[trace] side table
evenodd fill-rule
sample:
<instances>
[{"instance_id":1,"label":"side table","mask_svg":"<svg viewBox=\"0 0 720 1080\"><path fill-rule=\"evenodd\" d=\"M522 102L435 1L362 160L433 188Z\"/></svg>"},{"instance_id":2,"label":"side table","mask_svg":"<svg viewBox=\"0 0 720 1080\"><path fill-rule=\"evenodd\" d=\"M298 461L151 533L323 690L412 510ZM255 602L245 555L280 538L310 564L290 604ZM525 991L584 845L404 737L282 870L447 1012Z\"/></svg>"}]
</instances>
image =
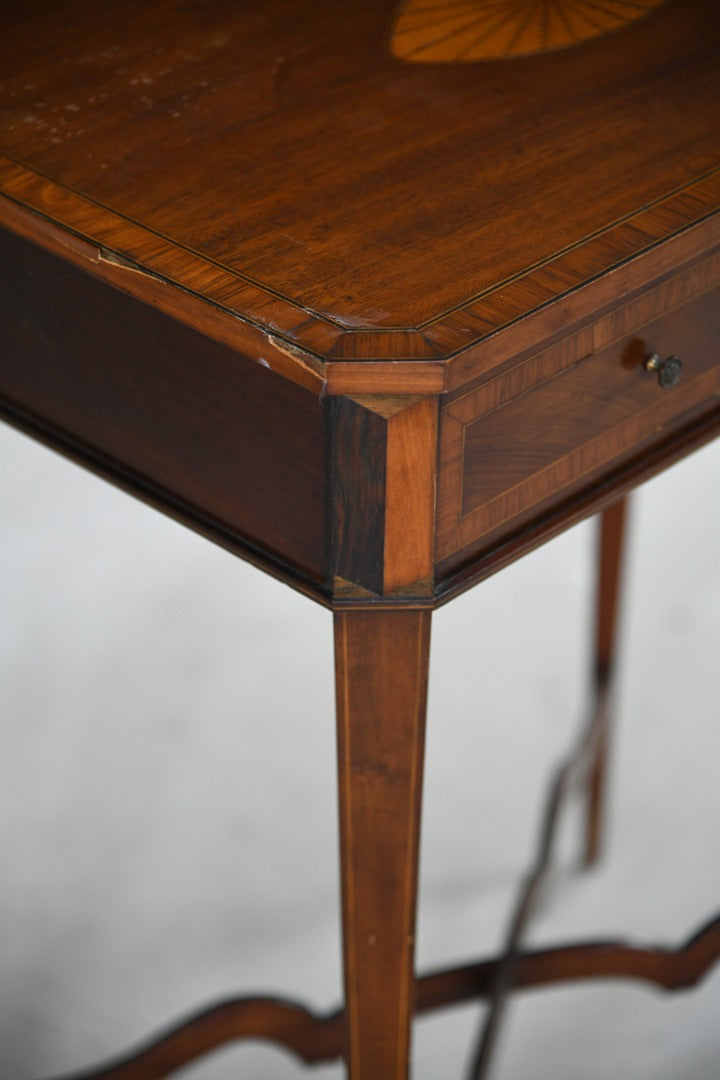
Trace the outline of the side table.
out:
<instances>
[{"instance_id":1,"label":"side table","mask_svg":"<svg viewBox=\"0 0 720 1080\"><path fill-rule=\"evenodd\" d=\"M317 0L280 0L257 10L216 0L197 6L176 0L111 9L95 0L31 1L3 15L6 50L2 61L0 405L4 417L332 609L335 629L345 994L345 1012L321 1019L294 1005L250 999L207 1012L125 1064L94 1072L94 1077L159 1077L226 1040L253 1033L276 1039L311 1061L343 1054L352 1080L407 1077L412 1012L488 993L495 1002L473 1075L486 1071L504 1000L514 987L616 970L679 986L698 979L720 952L720 925L712 923L676 957L604 945L525 955L519 940L550 845L555 810L572 769L561 774L549 808L546 842L517 911L505 958L416 980L413 949L430 620L434 609L586 515L603 512L595 716L577 761L591 777L587 859L597 851L625 493L720 431L720 162L719 9L709 0L642 4L644 18L617 19L582 34L568 5L561 24L520 48L525 21L493 55L424 53L458 34L459 16L440 11L442 33L406 47L427 21L428 5L352 2L330 11Z\"/></svg>"}]
</instances>

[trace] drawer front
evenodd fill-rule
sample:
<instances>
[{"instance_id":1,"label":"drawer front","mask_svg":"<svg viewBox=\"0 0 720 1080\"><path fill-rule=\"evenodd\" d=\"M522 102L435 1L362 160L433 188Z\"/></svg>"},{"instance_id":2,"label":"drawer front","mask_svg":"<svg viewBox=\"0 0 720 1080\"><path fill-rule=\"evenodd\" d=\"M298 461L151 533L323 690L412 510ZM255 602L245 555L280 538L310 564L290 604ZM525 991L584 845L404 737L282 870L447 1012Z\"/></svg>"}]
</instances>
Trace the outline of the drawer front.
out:
<instances>
[{"instance_id":1,"label":"drawer front","mask_svg":"<svg viewBox=\"0 0 720 1080\"><path fill-rule=\"evenodd\" d=\"M720 289L717 285L667 311L691 286L720 280L720 259L714 257L683 277L664 285L623 306L565 342L537 356L449 405L441 418L441 457L437 549L440 560L471 545L482 547L502 539L555 504L595 482L618 465L634 458L720 401ZM645 370L645 358L656 351L663 360L674 353L681 357L683 368L678 384L663 389L657 374ZM661 305L668 314L643 323L638 320Z\"/></svg>"}]
</instances>

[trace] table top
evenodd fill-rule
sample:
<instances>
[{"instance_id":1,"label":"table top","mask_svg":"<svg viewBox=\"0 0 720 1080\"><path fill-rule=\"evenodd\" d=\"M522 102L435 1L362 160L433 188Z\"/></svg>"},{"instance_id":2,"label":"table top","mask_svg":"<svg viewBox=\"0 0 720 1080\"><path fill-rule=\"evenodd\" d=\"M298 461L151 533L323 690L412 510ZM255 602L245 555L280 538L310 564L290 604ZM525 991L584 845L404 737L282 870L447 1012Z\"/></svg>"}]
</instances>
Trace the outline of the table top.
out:
<instances>
[{"instance_id":1,"label":"table top","mask_svg":"<svg viewBox=\"0 0 720 1080\"><path fill-rule=\"evenodd\" d=\"M261 5L219 1L107 4L96 0L29 0L4 5L0 90L2 121L0 192L89 244L93 256L125 269L125 283L135 269L178 287L165 307L201 299L205 312L185 319L231 340L239 322L264 330L283 350L286 369L321 372L326 361L372 362L359 389L392 388L374 380L377 361L413 360L415 379L397 388L442 389L437 362L475 349L499 330L573 292L720 207L720 8L711 0L630 5L640 17L626 25L610 4L601 22L574 3L532 35L529 16L519 25L502 11L490 28L482 21L475 38L500 53L540 48L540 53L472 63L467 28L487 17L482 0L469 0L438 14L428 0L352 0L337 6L314 0L282 0Z\"/></svg>"}]
</instances>

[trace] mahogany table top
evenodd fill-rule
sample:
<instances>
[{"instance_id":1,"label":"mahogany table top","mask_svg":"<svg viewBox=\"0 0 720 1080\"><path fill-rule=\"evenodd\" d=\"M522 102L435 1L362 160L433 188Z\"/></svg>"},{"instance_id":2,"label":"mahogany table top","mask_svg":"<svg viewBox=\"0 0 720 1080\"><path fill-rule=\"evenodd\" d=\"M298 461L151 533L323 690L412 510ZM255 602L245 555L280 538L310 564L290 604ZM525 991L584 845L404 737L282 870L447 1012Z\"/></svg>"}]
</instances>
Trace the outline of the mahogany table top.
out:
<instances>
[{"instance_id":1,"label":"mahogany table top","mask_svg":"<svg viewBox=\"0 0 720 1080\"><path fill-rule=\"evenodd\" d=\"M280 349L286 370L326 374L324 361L415 360L416 384L375 383L369 370L359 389L447 389L436 362L471 350L494 333L595 279L717 210L720 201L720 7L712 0L667 0L628 26L559 50L486 62L442 61L401 55L396 0L279 0L261 5L222 0L104 3L97 0L25 0L2 5L0 192L88 244L83 256L112 265L95 268L133 292L132 268L179 287L156 306L185 307L184 318L214 336L234 341L239 322L270 334L269 354Z\"/></svg>"}]
</instances>

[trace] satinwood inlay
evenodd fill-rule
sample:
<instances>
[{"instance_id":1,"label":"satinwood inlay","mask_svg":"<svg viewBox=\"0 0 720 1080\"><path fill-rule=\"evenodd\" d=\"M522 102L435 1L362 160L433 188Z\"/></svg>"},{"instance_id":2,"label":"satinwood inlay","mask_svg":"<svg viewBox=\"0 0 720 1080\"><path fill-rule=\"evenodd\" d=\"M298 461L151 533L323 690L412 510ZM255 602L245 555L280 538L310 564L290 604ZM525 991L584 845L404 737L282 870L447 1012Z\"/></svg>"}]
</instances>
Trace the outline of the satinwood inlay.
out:
<instances>
[{"instance_id":1,"label":"satinwood inlay","mask_svg":"<svg viewBox=\"0 0 720 1080\"><path fill-rule=\"evenodd\" d=\"M524 0L405 0L398 13L391 35L391 50L398 58L415 62L467 62L516 57L567 48L612 32L638 20L666 0Z\"/></svg>"}]
</instances>

